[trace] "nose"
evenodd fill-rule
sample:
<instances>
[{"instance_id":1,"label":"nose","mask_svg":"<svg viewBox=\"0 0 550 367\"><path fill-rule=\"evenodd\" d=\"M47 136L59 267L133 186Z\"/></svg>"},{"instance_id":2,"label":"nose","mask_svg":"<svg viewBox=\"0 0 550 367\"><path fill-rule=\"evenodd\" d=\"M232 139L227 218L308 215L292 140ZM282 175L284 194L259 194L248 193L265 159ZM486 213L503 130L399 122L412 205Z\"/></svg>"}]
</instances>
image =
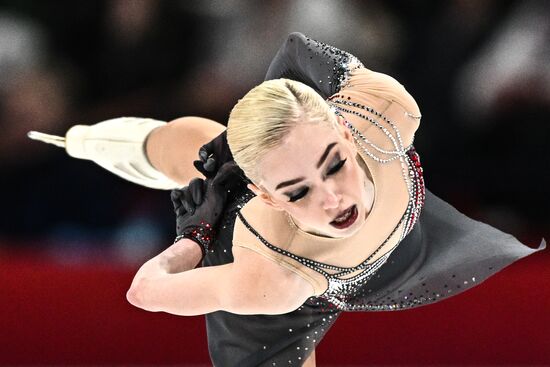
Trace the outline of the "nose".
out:
<instances>
[{"instance_id":1,"label":"nose","mask_svg":"<svg viewBox=\"0 0 550 367\"><path fill-rule=\"evenodd\" d=\"M333 209L339 207L342 197L341 195L337 193L334 189L330 188L327 188L324 193L323 202L323 207L325 210L329 209Z\"/></svg>"}]
</instances>

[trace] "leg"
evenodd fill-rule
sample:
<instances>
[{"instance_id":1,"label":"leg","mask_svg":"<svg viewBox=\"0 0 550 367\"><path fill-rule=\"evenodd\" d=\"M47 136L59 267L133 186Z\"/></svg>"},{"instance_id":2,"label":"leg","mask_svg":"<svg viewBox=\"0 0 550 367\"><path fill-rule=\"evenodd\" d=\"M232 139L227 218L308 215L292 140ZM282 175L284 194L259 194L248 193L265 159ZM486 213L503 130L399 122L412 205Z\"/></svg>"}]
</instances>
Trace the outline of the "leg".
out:
<instances>
[{"instance_id":1,"label":"leg","mask_svg":"<svg viewBox=\"0 0 550 367\"><path fill-rule=\"evenodd\" d=\"M185 185L194 177L201 174L194 167L192 163L198 156L199 148L216 137L224 131L224 126L212 120L196 117L184 117L168 123L147 118L121 117L100 122L93 125L75 125L68 130L65 137L56 136L33 131L28 134L30 138L64 148L71 157L90 160L120 177L127 180L146 187L167 190Z\"/></svg>"},{"instance_id":2,"label":"leg","mask_svg":"<svg viewBox=\"0 0 550 367\"><path fill-rule=\"evenodd\" d=\"M149 135L146 142L146 154L153 167L169 178L185 186L192 178L202 174L197 171L193 165L193 160L198 159L198 154L199 148L220 134L225 130L225 126L209 119L197 117L184 117L172 121L165 125L154 129Z\"/></svg>"}]
</instances>

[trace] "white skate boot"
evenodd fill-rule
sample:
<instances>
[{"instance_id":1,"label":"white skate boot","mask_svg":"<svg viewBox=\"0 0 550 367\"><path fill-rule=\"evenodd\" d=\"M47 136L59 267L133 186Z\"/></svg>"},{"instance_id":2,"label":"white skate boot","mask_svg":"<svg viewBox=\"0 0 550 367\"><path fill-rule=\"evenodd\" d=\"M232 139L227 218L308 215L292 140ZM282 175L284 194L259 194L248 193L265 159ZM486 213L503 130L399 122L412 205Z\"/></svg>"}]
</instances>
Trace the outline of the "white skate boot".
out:
<instances>
[{"instance_id":1,"label":"white skate boot","mask_svg":"<svg viewBox=\"0 0 550 367\"><path fill-rule=\"evenodd\" d=\"M127 180L150 188L167 190L178 188L182 186L167 177L152 166L145 154L145 141L148 135L154 128L165 125L166 122L145 118L122 117L101 122L91 126L75 125L68 130L65 138L33 131L28 132L28 138L52 144L65 149L69 155L75 158L90 160L113 173Z\"/></svg>"}]
</instances>

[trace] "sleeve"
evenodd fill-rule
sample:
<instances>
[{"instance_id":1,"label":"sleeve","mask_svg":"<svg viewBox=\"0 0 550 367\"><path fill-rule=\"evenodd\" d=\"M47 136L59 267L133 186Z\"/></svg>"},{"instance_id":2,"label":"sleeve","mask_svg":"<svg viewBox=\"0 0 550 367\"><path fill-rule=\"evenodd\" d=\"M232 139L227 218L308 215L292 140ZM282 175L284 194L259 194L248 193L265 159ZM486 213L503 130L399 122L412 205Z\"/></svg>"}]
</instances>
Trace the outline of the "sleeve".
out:
<instances>
[{"instance_id":1,"label":"sleeve","mask_svg":"<svg viewBox=\"0 0 550 367\"><path fill-rule=\"evenodd\" d=\"M358 68L364 68L363 64L352 54L321 42L313 40L298 32L290 34L273 59L268 69L265 80L281 78L287 78L301 82L313 88L325 99L338 92L347 83L350 72Z\"/></svg>"}]
</instances>

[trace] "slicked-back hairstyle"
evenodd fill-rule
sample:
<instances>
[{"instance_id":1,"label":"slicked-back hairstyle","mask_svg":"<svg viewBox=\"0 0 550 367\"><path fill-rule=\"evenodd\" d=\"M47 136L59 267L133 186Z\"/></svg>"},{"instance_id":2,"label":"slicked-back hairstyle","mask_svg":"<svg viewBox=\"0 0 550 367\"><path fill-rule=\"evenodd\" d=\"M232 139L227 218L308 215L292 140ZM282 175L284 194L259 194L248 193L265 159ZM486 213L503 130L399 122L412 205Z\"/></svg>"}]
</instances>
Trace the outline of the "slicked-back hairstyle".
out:
<instances>
[{"instance_id":1,"label":"slicked-back hairstyle","mask_svg":"<svg viewBox=\"0 0 550 367\"><path fill-rule=\"evenodd\" d=\"M270 150L279 146L292 127L301 123L324 124L337 128L337 119L324 99L311 88L302 83L288 79L276 79L266 81L250 90L233 108L229 117L227 129L227 140L234 159L249 179L257 185L261 179L261 172L258 171L259 161Z\"/></svg>"}]
</instances>

